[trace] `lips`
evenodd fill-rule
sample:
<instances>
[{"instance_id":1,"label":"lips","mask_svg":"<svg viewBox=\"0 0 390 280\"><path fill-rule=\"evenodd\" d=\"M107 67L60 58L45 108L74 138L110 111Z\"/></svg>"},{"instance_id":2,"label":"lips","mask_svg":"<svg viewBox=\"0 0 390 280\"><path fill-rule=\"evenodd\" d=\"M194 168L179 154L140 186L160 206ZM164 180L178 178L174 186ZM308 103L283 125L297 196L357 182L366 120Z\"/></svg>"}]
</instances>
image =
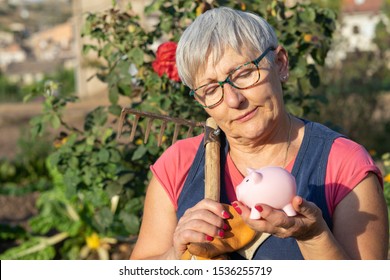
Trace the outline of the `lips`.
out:
<instances>
[{"instance_id":1,"label":"lips","mask_svg":"<svg viewBox=\"0 0 390 280\"><path fill-rule=\"evenodd\" d=\"M256 106L256 108L242 115L235 119L235 121L244 122L250 119L254 116L257 111L258 108Z\"/></svg>"}]
</instances>

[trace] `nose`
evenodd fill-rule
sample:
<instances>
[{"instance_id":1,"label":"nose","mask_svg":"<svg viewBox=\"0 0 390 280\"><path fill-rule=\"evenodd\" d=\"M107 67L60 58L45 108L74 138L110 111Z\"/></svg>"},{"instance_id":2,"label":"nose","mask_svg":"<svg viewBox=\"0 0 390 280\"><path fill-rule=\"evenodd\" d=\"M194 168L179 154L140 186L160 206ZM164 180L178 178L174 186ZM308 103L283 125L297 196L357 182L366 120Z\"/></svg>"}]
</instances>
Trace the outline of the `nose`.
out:
<instances>
[{"instance_id":1,"label":"nose","mask_svg":"<svg viewBox=\"0 0 390 280\"><path fill-rule=\"evenodd\" d=\"M235 88L231 85L229 83L225 83L223 88L224 92L224 100L229 107L233 108L237 108L245 101L245 97L241 92L241 90Z\"/></svg>"}]
</instances>

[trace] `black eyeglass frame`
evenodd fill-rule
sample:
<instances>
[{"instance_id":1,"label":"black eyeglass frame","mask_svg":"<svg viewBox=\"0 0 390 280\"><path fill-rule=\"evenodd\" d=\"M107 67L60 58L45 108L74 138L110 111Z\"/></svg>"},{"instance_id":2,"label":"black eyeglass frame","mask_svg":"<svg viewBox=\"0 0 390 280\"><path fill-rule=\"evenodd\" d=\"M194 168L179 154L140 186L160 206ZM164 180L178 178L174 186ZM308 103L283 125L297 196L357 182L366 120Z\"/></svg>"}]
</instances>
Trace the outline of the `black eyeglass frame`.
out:
<instances>
[{"instance_id":1,"label":"black eyeglass frame","mask_svg":"<svg viewBox=\"0 0 390 280\"><path fill-rule=\"evenodd\" d=\"M197 103L203 107L204 108L210 108L214 107L220 103L223 100L224 96L223 86L227 83L233 87L237 89L243 89L241 90L247 89L255 85L260 79L260 73L259 66L258 66L261 60L267 55L269 51L274 51L277 49L274 47L268 47L259 57L254 60L245 63L237 67L231 71L229 73L225 80L221 81L217 81L212 83L205 84L195 89L191 89L189 95L193 97ZM246 87L239 87L235 85L234 84L231 80L231 75L235 72L241 68L250 64L252 63L256 66L258 73L258 77L256 81L251 85ZM196 91L211 84L212 84L218 83L222 89L222 93L221 97L218 101L211 105L206 106L202 104L197 100L196 95Z\"/></svg>"}]
</instances>

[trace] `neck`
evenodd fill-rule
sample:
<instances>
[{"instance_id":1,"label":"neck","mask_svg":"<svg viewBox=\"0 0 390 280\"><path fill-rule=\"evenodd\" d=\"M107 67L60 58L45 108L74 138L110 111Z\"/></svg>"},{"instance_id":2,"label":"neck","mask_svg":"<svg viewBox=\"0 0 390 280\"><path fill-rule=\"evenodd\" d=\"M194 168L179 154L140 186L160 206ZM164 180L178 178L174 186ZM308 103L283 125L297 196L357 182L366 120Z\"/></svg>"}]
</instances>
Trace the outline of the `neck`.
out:
<instances>
[{"instance_id":1,"label":"neck","mask_svg":"<svg viewBox=\"0 0 390 280\"><path fill-rule=\"evenodd\" d=\"M286 114L282 125L277 127L281 128L277 130L273 137L261 143L256 143L255 145L239 144L234 141L234 139L228 139L230 146L230 156L235 164L242 174L246 174L246 168L249 167L256 169L267 166L279 166L284 168L288 165L289 159L289 155L291 151L291 141L293 126L293 122L292 117L288 114Z\"/></svg>"}]
</instances>

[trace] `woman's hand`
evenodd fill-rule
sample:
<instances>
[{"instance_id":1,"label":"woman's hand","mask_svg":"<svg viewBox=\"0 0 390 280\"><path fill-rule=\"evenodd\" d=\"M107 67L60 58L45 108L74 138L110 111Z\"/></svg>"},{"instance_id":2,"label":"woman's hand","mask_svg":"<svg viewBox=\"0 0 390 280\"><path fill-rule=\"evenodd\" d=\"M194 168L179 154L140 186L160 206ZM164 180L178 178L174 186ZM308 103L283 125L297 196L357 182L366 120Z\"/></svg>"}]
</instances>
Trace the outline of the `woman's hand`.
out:
<instances>
[{"instance_id":1,"label":"woman's hand","mask_svg":"<svg viewBox=\"0 0 390 280\"><path fill-rule=\"evenodd\" d=\"M215 238L223 238L228 227L224 220L230 218L230 214L225 210L222 204L209 199L204 199L198 203L193 207L188 209L181 218L178 223L173 236L173 245L176 257L180 259L182 255L187 249L187 245L194 242L210 242Z\"/></svg>"},{"instance_id":2,"label":"woman's hand","mask_svg":"<svg viewBox=\"0 0 390 280\"><path fill-rule=\"evenodd\" d=\"M257 220L249 219L250 210L247 206L237 201L232 203L232 205L241 216L246 223L253 229L260 232L266 232L281 238L294 237L295 239L303 241L312 239L318 236L323 232L327 230L327 226L322 216L321 210L313 203L305 200L299 196L295 196L292 203L294 209L298 214L295 216L289 217L282 211L271 207L265 204L259 204L254 207L261 213L261 218Z\"/></svg>"}]
</instances>

